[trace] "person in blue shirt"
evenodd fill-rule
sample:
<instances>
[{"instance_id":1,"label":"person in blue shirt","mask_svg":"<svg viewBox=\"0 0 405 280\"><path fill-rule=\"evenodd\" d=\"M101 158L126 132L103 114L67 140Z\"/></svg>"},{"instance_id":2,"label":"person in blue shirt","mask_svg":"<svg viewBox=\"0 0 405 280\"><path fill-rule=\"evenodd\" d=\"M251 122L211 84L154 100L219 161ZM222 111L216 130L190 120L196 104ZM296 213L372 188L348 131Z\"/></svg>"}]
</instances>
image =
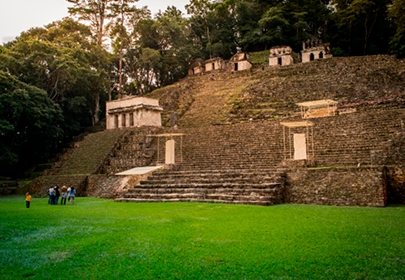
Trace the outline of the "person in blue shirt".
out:
<instances>
[{"instance_id":1,"label":"person in blue shirt","mask_svg":"<svg viewBox=\"0 0 405 280\"><path fill-rule=\"evenodd\" d=\"M70 187L69 195L70 201L69 199L70 203L70 204L74 204L74 202L76 191L74 187L72 187L74 186Z\"/></svg>"}]
</instances>

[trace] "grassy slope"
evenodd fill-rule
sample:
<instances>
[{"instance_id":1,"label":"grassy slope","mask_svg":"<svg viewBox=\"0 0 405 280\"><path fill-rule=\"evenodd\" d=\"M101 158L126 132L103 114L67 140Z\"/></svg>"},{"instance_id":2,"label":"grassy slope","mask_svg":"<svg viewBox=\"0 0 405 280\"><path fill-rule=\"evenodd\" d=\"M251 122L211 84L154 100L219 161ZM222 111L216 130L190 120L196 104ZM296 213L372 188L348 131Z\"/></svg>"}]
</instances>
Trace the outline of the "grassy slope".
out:
<instances>
[{"instance_id":1,"label":"grassy slope","mask_svg":"<svg viewBox=\"0 0 405 280\"><path fill-rule=\"evenodd\" d=\"M405 69L405 60L399 60L392 56L383 55L379 56L356 57L344 58L340 57L316 61L309 63L298 63L290 66L278 67L272 67L266 66L263 72L259 63L251 70L238 72L233 75L226 71L219 71L207 72L202 75L190 76L168 87L151 92L147 97L158 98L160 104L165 110L163 114L164 124L168 121L168 113L175 110L179 115L179 127L195 127L211 125L246 122L250 118L256 119L271 120L300 115L300 108L295 104L299 102L322 99L333 99L342 104L361 102L399 94L404 91L403 73ZM260 55L265 53L259 53L254 56L254 60L261 61Z\"/></svg>"},{"instance_id":2,"label":"grassy slope","mask_svg":"<svg viewBox=\"0 0 405 280\"><path fill-rule=\"evenodd\" d=\"M23 196L0 198L1 235L0 244L0 279L60 279L165 279L405 279L405 241L403 231L405 227L405 207L371 208L318 206L312 205L281 205L270 207L239 205L188 203L163 203L155 204L115 203L110 200L87 198L78 198L74 206L50 206L45 199L34 199L30 209L25 209Z\"/></svg>"}]
</instances>

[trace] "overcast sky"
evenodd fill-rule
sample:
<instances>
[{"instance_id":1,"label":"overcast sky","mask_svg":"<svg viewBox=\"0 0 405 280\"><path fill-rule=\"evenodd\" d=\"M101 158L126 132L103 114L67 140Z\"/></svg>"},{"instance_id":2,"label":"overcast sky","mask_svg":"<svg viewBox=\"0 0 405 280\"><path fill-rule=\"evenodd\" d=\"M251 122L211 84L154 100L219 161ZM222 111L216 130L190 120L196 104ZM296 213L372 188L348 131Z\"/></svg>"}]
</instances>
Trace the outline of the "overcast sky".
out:
<instances>
[{"instance_id":1,"label":"overcast sky","mask_svg":"<svg viewBox=\"0 0 405 280\"><path fill-rule=\"evenodd\" d=\"M70 5L66 0L0 0L0 44L12 40L22 32L34 27L42 27L56 20L59 20L69 15L67 9ZM169 6L174 6L186 13L184 6L189 3L189 0L173 0L169 1L161 0L141 0L135 4L138 7L147 6L151 10L153 15L160 10L164 11Z\"/></svg>"}]
</instances>

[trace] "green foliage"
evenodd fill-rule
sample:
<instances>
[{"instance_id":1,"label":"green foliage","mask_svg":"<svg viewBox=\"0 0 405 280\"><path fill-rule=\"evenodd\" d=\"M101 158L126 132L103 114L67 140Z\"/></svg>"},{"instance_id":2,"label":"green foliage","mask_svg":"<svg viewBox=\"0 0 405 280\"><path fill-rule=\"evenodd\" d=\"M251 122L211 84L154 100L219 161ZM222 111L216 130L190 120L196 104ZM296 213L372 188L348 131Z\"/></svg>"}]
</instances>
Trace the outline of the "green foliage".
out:
<instances>
[{"instance_id":1,"label":"green foliage","mask_svg":"<svg viewBox=\"0 0 405 280\"><path fill-rule=\"evenodd\" d=\"M394 30L394 35L390 41L390 45L391 51L399 57L405 57L405 0L394 0L392 4L389 8L388 14L390 19L392 23L392 27Z\"/></svg>"},{"instance_id":2,"label":"green foliage","mask_svg":"<svg viewBox=\"0 0 405 280\"><path fill-rule=\"evenodd\" d=\"M403 262L405 257L403 235L405 207L379 208L338 207L307 205L282 205L267 207L240 205L190 203L115 203L110 200L89 198L76 198L75 205L49 206L46 199L33 199L30 209L26 209L23 196L0 197L0 208L2 237L0 241L0 276L4 279L21 279L27 276L31 279L60 278L62 272L67 279L184 279L401 279L405 273Z\"/></svg>"},{"instance_id":3,"label":"green foliage","mask_svg":"<svg viewBox=\"0 0 405 280\"><path fill-rule=\"evenodd\" d=\"M332 28L330 37L332 45L340 48L350 55L362 55L382 53L387 53L390 33L389 28L387 14L388 0L356 0L347 2L337 1L337 13L332 15Z\"/></svg>"},{"instance_id":4,"label":"green foliage","mask_svg":"<svg viewBox=\"0 0 405 280\"><path fill-rule=\"evenodd\" d=\"M260 52L256 52L250 53L250 55L251 61L253 65L268 65L269 55L269 51L262 51Z\"/></svg>"},{"instance_id":5,"label":"green foliage","mask_svg":"<svg viewBox=\"0 0 405 280\"><path fill-rule=\"evenodd\" d=\"M0 145L1 149L0 160L0 165L2 174L14 175L28 167L33 163L40 159L46 159L54 150L55 141L59 138L63 136L63 131L59 128L59 124L63 121L63 116L60 107L49 99L44 91L32 86L22 83L14 77L0 70Z\"/></svg>"}]
</instances>

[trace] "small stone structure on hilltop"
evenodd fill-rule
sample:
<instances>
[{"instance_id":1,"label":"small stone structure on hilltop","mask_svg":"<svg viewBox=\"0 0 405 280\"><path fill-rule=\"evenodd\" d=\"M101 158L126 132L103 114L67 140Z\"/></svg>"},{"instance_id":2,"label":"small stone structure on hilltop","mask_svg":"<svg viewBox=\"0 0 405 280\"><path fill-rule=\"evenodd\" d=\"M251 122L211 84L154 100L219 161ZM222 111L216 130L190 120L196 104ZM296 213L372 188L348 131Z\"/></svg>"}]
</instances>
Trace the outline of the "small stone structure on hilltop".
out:
<instances>
[{"instance_id":1,"label":"small stone structure on hilltop","mask_svg":"<svg viewBox=\"0 0 405 280\"><path fill-rule=\"evenodd\" d=\"M219 57L215 57L205 61L205 71L207 72L215 70L224 70L227 68L227 64L223 59Z\"/></svg>"},{"instance_id":2,"label":"small stone structure on hilltop","mask_svg":"<svg viewBox=\"0 0 405 280\"><path fill-rule=\"evenodd\" d=\"M190 76L204 73L205 71L204 59L199 58L195 60L190 64L190 65L188 69L188 75Z\"/></svg>"},{"instance_id":3,"label":"small stone structure on hilltop","mask_svg":"<svg viewBox=\"0 0 405 280\"><path fill-rule=\"evenodd\" d=\"M292 55L292 48L288 46L277 46L270 48L269 65L269 66L282 65L280 66L288 65L292 65L294 62Z\"/></svg>"},{"instance_id":4,"label":"small stone structure on hilltop","mask_svg":"<svg viewBox=\"0 0 405 280\"><path fill-rule=\"evenodd\" d=\"M231 57L229 61L226 61L218 57L209 59L205 61L203 59L199 58L191 62L188 69L188 75L191 76L204 73L205 72L209 72L215 70L228 70L232 72L247 70L252 69L252 64L250 60L250 55L247 53L242 51L241 48L237 48L237 53Z\"/></svg>"},{"instance_id":5,"label":"small stone structure on hilltop","mask_svg":"<svg viewBox=\"0 0 405 280\"><path fill-rule=\"evenodd\" d=\"M329 43L323 43L322 40L306 40L308 41L302 43L303 47L303 49L301 52L302 59L301 59L303 63L309 62L317 59L330 58L332 57L331 49Z\"/></svg>"},{"instance_id":6,"label":"small stone structure on hilltop","mask_svg":"<svg viewBox=\"0 0 405 280\"><path fill-rule=\"evenodd\" d=\"M233 56L232 56L230 60L231 66L231 71L239 71L248 70L252 68L252 64L250 60L250 56L248 53L244 52L239 48L238 47L237 53Z\"/></svg>"},{"instance_id":7,"label":"small stone structure on hilltop","mask_svg":"<svg viewBox=\"0 0 405 280\"><path fill-rule=\"evenodd\" d=\"M119 100L111 101L106 103L106 129L113 129L130 127L151 126L161 126L161 111L164 111L159 105L159 100L143 97L127 97Z\"/></svg>"}]
</instances>

